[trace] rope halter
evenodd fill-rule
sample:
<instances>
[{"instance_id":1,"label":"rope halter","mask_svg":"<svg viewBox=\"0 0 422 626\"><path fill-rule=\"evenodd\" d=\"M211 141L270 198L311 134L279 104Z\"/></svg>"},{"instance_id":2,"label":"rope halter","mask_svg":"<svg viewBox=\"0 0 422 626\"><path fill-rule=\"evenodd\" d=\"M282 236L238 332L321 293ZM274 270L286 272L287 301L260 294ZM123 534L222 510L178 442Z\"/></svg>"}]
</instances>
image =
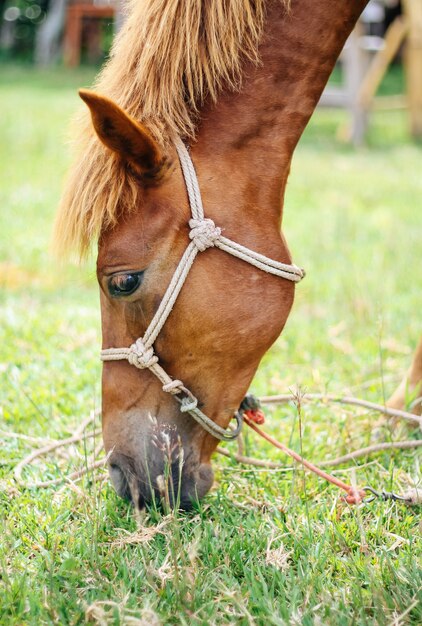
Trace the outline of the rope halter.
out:
<instances>
[{"instance_id":1,"label":"rope halter","mask_svg":"<svg viewBox=\"0 0 422 626\"><path fill-rule=\"evenodd\" d=\"M238 411L235 415L238 424L235 429L224 429L214 422L198 408L198 399L178 380L172 379L161 366L153 346L171 311L195 259L198 253L212 247L216 247L266 272L294 282L299 282L305 275L304 271L295 265L282 263L255 252L223 236L221 228L215 225L213 220L205 217L196 173L187 148L179 138L175 144L187 189L192 218L189 221L190 231L189 235L190 241L181 259L159 306L143 337L139 338L128 348L109 348L101 351L101 361L125 360L139 369L148 369L161 381L163 391L172 394L180 404L180 411L191 415L208 433L221 440L231 440L237 437L242 428L242 417Z\"/></svg>"}]
</instances>

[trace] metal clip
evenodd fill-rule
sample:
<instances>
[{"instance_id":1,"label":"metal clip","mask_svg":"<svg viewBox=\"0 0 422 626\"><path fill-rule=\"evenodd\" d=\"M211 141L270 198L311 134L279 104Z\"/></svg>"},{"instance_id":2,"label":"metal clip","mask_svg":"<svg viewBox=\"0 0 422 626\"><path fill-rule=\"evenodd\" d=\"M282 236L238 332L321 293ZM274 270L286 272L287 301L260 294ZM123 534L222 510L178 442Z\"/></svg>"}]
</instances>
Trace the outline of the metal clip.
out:
<instances>
[{"instance_id":1,"label":"metal clip","mask_svg":"<svg viewBox=\"0 0 422 626\"><path fill-rule=\"evenodd\" d=\"M373 501L378 498L384 501L392 500L397 501L409 502L408 498L401 496L392 492L388 492L384 491L379 492L370 486L363 487L363 491L368 491L373 494L372 497L365 498L364 501L365 503L369 503Z\"/></svg>"}]
</instances>

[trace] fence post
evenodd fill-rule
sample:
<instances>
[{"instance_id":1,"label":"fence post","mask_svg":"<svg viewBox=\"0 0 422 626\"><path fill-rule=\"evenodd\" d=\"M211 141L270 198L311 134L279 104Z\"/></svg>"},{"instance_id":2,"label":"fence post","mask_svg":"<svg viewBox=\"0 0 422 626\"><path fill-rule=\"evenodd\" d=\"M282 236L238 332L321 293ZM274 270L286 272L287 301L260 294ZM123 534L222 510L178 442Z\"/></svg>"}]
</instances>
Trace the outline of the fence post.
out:
<instances>
[{"instance_id":1,"label":"fence post","mask_svg":"<svg viewBox=\"0 0 422 626\"><path fill-rule=\"evenodd\" d=\"M409 29L405 54L405 63L408 101L411 132L414 138L422 139L422 4L421 0L404 0L404 8L407 18Z\"/></svg>"}]
</instances>

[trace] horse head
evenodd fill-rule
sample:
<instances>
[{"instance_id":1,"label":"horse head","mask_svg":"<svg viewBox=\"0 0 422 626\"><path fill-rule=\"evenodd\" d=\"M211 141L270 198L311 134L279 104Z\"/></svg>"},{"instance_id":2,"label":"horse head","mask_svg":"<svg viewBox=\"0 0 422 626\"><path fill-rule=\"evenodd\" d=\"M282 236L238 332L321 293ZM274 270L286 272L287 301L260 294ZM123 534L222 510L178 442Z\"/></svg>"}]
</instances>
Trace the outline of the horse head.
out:
<instances>
[{"instance_id":1,"label":"horse head","mask_svg":"<svg viewBox=\"0 0 422 626\"><path fill-rule=\"evenodd\" d=\"M292 305L294 289L293 282L279 279L210 245L195 260L171 312L155 340L153 350L146 358L155 358L169 375L193 392L202 411L217 425L226 428L237 410L263 355L282 330ZM97 272L100 289L103 342L103 350L133 345L145 332L156 312L189 243L191 211L184 178L175 148L162 149L143 126L111 101L92 92L82 91L81 96L89 106L95 131L102 143L126 164L141 189L139 206L131 213L122 210L122 219L101 233L98 249ZM208 491L213 481L210 458L219 441L181 409L173 396L164 392L162 383L145 367L135 367L126 360L104 362L102 385L103 433L112 480L119 494L133 498L140 505L163 492L169 484L170 500L178 500L184 508ZM219 155L218 166L211 154L206 157L193 149L207 218L212 219L226 236L278 261L289 263L290 257L279 227L279 210L267 206L264 220L259 191L250 185L250 172L234 172L229 156Z\"/></svg>"}]
</instances>

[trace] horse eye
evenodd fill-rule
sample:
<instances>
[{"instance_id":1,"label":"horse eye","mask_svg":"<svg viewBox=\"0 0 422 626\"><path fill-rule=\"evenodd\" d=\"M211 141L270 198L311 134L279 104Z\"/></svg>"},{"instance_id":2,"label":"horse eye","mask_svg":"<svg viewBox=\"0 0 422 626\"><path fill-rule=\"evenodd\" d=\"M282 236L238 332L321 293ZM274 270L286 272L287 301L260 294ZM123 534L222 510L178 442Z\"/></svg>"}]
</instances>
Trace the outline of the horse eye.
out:
<instances>
[{"instance_id":1,"label":"horse eye","mask_svg":"<svg viewBox=\"0 0 422 626\"><path fill-rule=\"evenodd\" d=\"M132 273L118 274L111 277L108 281L108 289L110 294L115 297L126 296L134 293L141 283L143 276L143 272Z\"/></svg>"}]
</instances>

